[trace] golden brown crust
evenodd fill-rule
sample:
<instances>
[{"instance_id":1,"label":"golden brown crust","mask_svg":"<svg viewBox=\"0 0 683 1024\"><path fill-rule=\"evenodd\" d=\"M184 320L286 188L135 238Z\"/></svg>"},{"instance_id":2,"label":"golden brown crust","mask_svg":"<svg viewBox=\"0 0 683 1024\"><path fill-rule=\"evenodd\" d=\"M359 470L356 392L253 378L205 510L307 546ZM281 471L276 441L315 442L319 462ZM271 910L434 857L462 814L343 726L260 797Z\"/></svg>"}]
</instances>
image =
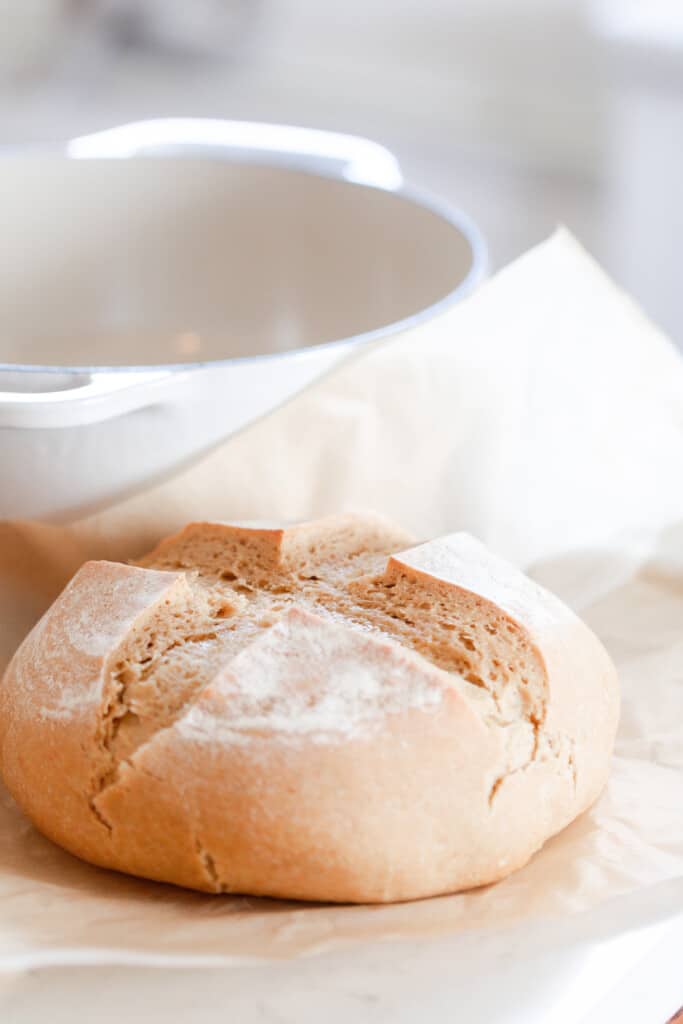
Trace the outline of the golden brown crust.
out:
<instances>
[{"instance_id":1,"label":"golden brown crust","mask_svg":"<svg viewBox=\"0 0 683 1024\"><path fill-rule=\"evenodd\" d=\"M567 608L463 534L411 548L406 534L375 516L342 516L291 527L194 523L159 545L138 567L92 562L83 567L16 653L0 689L0 765L9 789L36 825L56 842L95 864L207 891L230 891L303 899L366 902L416 898L493 882L525 863L540 846L594 800L606 780L617 715L617 689L613 666L593 635Z\"/></svg>"}]
</instances>

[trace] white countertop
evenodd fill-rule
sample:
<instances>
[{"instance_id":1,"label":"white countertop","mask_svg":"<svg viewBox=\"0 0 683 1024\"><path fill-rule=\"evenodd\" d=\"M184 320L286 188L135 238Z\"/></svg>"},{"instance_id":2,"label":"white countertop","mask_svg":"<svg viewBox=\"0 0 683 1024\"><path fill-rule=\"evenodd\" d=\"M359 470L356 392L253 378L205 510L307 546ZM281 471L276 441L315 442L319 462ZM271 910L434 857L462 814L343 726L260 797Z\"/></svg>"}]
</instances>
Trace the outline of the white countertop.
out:
<instances>
[{"instance_id":1,"label":"white countertop","mask_svg":"<svg viewBox=\"0 0 683 1024\"><path fill-rule=\"evenodd\" d=\"M457 1020L459 1024L646 1024L664 1024L683 1002L683 975L680 970L683 929L683 919L629 934L587 951L557 951L522 962L513 948L484 963L463 961L450 955L448 939L419 943L388 943L360 950L324 955L276 965L204 970L115 967L63 967L0 975L0 1018L4 1024L71 1024L75 1021L95 1021L99 1024L167 1024L182 1021L204 1024L218 1020L232 1020L245 1024L295 1024L323 1020L328 1024L381 1024L413 1024Z\"/></svg>"}]
</instances>

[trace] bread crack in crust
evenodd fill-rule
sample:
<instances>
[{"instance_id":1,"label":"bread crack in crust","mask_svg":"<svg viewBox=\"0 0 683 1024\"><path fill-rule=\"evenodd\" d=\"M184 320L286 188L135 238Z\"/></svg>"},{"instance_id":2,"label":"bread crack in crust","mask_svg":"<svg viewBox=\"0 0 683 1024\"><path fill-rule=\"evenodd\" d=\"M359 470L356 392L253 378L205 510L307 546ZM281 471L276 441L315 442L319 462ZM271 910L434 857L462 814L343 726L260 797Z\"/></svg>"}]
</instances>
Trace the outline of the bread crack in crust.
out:
<instances>
[{"instance_id":1,"label":"bread crack in crust","mask_svg":"<svg viewBox=\"0 0 683 1024\"><path fill-rule=\"evenodd\" d=\"M597 639L562 603L464 533L420 544L378 515L337 515L299 525L191 523L134 565L92 561L83 566L17 651L0 688L0 765L7 786L33 822L53 840L91 863L196 889L310 900L380 902L434 895L493 882L524 864L542 844L595 801L606 780L619 710L615 669Z\"/></svg>"}]
</instances>

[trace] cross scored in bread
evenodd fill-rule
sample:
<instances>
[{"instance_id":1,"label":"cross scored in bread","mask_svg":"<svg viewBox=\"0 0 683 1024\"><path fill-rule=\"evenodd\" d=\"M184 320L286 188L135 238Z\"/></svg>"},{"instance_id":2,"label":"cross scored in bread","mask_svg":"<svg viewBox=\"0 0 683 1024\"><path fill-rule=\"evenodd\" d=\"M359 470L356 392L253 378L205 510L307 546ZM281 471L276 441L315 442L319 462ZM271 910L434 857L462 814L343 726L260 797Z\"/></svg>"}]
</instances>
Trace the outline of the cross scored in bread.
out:
<instances>
[{"instance_id":1,"label":"cross scored in bread","mask_svg":"<svg viewBox=\"0 0 683 1024\"><path fill-rule=\"evenodd\" d=\"M380 901L434 894L495 880L522 864L546 839L592 802L604 783L616 719L616 687L611 663L593 635L562 603L464 533L414 546L410 536L378 516L341 515L299 525L192 523L133 566L92 561L83 567L17 653L4 682L3 772L12 792L42 830L72 851L96 863L209 891L236 891L310 899ZM47 789L39 767L27 762L26 745L58 772Z\"/></svg>"}]
</instances>

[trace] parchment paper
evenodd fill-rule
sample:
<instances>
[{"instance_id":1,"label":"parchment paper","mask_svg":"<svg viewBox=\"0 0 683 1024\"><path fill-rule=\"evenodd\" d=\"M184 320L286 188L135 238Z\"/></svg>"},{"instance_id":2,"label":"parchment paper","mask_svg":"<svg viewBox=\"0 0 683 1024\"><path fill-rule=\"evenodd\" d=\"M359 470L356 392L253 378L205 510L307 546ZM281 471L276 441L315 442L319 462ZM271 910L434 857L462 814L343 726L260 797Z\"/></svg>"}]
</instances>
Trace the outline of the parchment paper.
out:
<instances>
[{"instance_id":1,"label":"parchment paper","mask_svg":"<svg viewBox=\"0 0 683 1024\"><path fill-rule=\"evenodd\" d=\"M0 523L0 666L85 557L132 558L163 534L192 518L299 518L347 507L375 507L425 537L457 528L469 529L568 600L601 636L619 666L623 693L622 717L610 785L593 809L548 843L526 868L497 885L464 894L389 907L326 907L222 896L207 897L94 869L62 852L36 833L3 791L0 801L0 966L85 962L217 964L296 956L368 940L449 933L485 947L498 937L574 941L650 922L683 909L683 364L669 343L610 282L565 232L559 232L422 332L367 352L181 474L99 515L66 528Z\"/></svg>"}]
</instances>

